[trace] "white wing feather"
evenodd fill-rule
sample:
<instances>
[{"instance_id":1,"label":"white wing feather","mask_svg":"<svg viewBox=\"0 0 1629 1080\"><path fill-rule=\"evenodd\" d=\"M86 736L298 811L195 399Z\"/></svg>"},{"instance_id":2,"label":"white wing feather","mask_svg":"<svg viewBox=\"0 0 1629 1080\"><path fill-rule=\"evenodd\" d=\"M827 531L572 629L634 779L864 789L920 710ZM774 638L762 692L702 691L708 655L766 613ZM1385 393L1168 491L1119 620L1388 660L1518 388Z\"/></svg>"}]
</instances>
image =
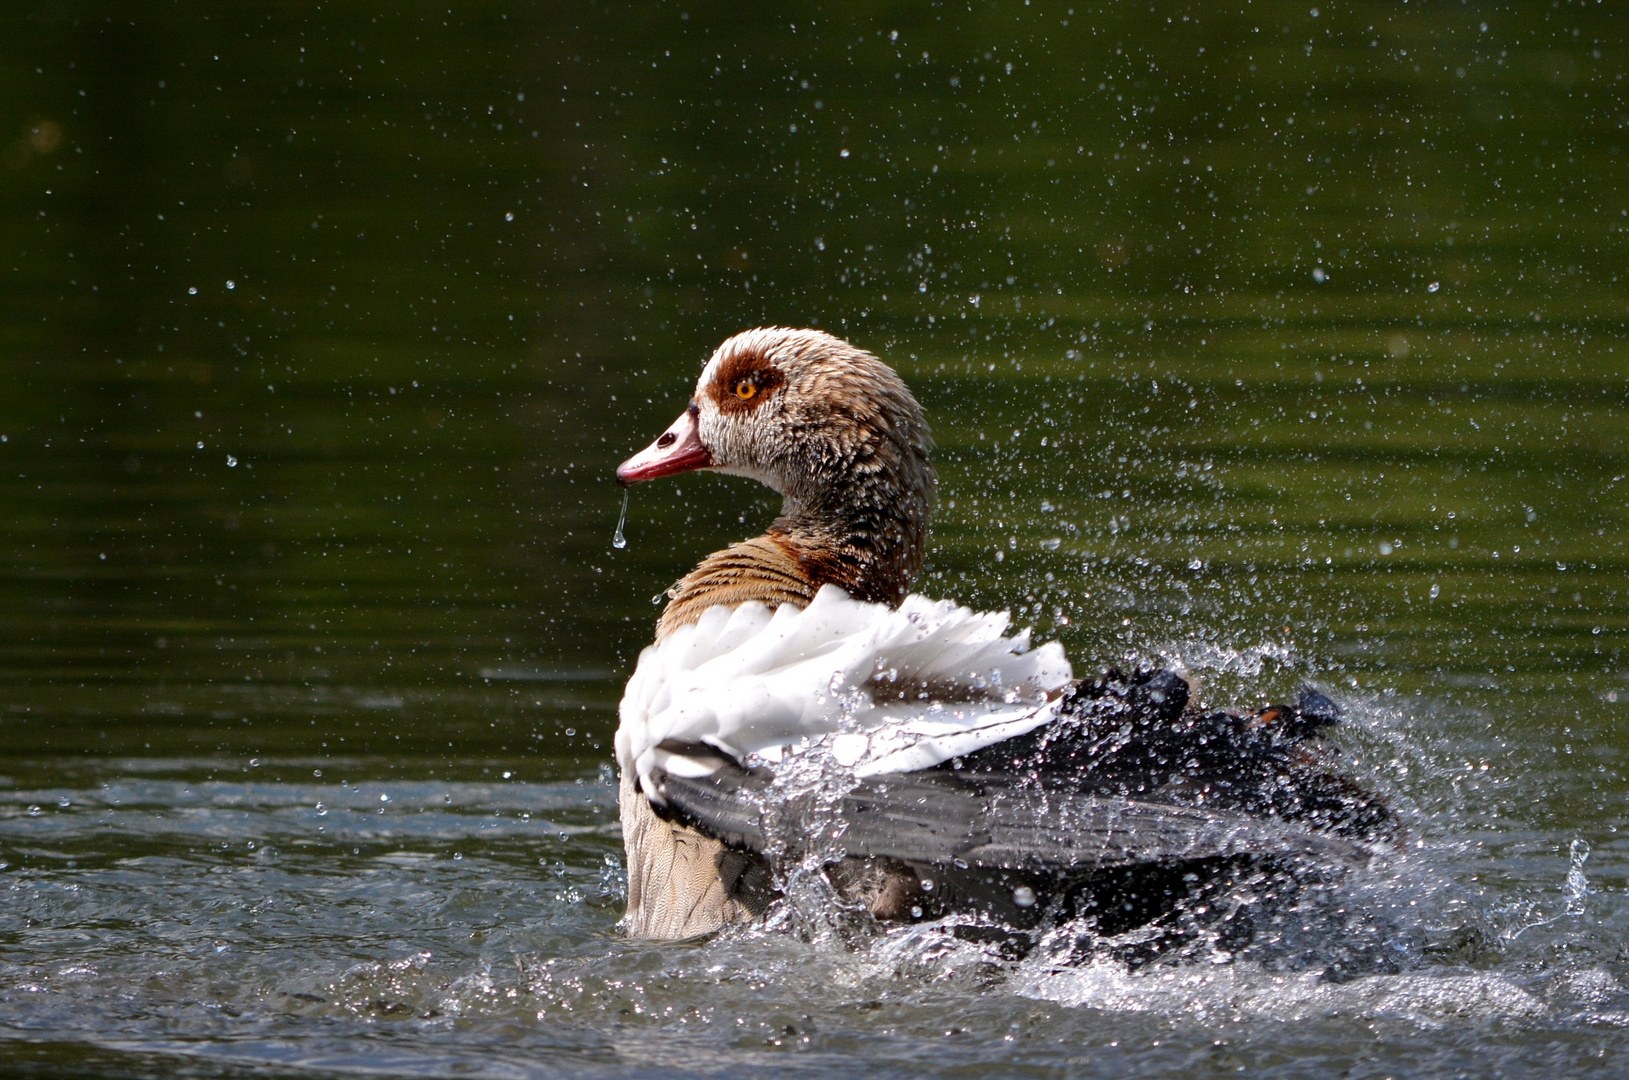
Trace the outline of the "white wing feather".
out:
<instances>
[{"instance_id":1,"label":"white wing feather","mask_svg":"<svg viewBox=\"0 0 1629 1080\"><path fill-rule=\"evenodd\" d=\"M637 772L647 793L653 768L685 776L705 775L711 767L659 748L663 742L705 743L743 763L749 754L776 760L785 752L822 746L859 776L927 768L1037 727L1052 716L1048 695L1070 683L1073 671L1056 641L1030 650L1028 630L1007 637L1008 614L979 612L912 594L897 608L854 600L835 586L825 586L804 610L786 604L773 612L758 602L709 609L701 618L642 651L621 703L616 749L621 768Z\"/></svg>"}]
</instances>

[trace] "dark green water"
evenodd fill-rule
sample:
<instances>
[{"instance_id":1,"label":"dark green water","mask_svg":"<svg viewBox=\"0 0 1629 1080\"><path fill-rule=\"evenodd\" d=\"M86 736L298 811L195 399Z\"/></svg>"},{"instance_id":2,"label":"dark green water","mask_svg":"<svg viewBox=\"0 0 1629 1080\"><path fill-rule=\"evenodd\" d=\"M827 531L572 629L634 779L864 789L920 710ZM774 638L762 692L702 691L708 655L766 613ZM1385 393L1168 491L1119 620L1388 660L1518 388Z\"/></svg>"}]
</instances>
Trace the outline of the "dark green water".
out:
<instances>
[{"instance_id":1,"label":"dark green water","mask_svg":"<svg viewBox=\"0 0 1629 1080\"><path fill-rule=\"evenodd\" d=\"M1618 835L1629 793L1629 510L1629 44L1607 4L793 4L759 8L700 3L501 5L31 5L12 11L0 58L0 1061L35 1075L738 1073L1222 1074L1532 1074L1622 1064L1629 1049L1629 851ZM1014 613L1065 644L1078 666L1150 656L1184 659L1218 705L1281 696L1310 678L1348 707L1347 760L1401 808L1411 847L1351 900L1424 937L1473 924L1485 948L1410 953L1402 971L1337 986L1240 964L1154 976L1002 965L917 935L850 950L764 935L679 947L624 940L609 745L621 683L652 628L654 595L708 551L761 528L775 510L768 492L726 477L689 477L634 492L626 549L614 551L615 466L677 415L711 347L739 328L819 324L876 351L906 375L934 421L943 495L925 591ZM1573 840L1590 844L1584 886L1565 884Z\"/></svg>"}]
</instances>

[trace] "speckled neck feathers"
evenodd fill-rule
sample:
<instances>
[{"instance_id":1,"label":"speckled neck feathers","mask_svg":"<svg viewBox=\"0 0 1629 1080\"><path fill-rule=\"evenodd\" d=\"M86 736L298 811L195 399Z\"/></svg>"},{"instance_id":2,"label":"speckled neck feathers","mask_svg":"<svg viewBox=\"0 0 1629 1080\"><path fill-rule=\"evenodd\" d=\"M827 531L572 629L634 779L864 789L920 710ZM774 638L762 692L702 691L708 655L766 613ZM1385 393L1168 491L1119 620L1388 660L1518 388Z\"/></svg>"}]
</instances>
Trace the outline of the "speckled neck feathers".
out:
<instances>
[{"instance_id":1,"label":"speckled neck feathers","mask_svg":"<svg viewBox=\"0 0 1629 1080\"><path fill-rule=\"evenodd\" d=\"M757 600L773 606L787 602L804 607L823 584L836 584L857 599L897 605L906 595L923 562L937 479L928 458L933 444L920 407L896 372L869 353L819 330L762 329L739 334L719 347L702 374L694 401L700 436L711 456L711 468L759 479L784 495L783 510L764 535L712 554L670 591L671 602L658 624L658 638L696 619L709 606Z\"/></svg>"}]
</instances>

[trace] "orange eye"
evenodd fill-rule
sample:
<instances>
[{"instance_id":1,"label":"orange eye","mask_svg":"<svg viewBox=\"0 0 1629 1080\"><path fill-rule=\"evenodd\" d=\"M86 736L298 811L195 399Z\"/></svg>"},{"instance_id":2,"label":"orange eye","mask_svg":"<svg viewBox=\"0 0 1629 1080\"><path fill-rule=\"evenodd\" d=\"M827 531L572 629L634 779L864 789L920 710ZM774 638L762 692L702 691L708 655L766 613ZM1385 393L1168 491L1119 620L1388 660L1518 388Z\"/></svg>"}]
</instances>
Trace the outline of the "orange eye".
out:
<instances>
[{"instance_id":1,"label":"orange eye","mask_svg":"<svg viewBox=\"0 0 1629 1080\"><path fill-rule=\"evenodd\" d=\"M734 386L734 392L738 398L744 401L749 400L754 397L757 391L756 387L752 382L745 380L741 380Z\"/></svg>"}]
</instances>

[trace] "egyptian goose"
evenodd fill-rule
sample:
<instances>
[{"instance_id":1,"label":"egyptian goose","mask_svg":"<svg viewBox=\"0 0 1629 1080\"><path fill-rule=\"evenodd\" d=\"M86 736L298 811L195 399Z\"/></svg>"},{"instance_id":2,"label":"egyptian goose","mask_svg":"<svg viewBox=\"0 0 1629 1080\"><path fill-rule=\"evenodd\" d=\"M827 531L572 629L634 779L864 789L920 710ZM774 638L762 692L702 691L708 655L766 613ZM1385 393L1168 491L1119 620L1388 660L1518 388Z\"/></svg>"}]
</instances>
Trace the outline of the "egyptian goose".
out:
<instances>
[{"instance_id":1,"label":"egyptian goose","mask_svg":"<svg viewBox=\"0 0 1629 1080\"><path fill-rule=\"evenodd\" d=\"M1189 684L1167 671L1076 680L1058 643L1031 648L1027 632L1008 633L1008 618L909 594L923 561L936 484L929 427L902 378L874 355L822 331L766 328L732 336L708 359L686 410L656 441L616 470L623 486L703 468L757 479L783 495L783 510L763 535L713 553L677 583L625 690L615 742L628 877L627 930L639 938L695 937L763 912L774 896L774 863L830 850L824 871L839 902L889 920L970 911L1025 927L1067 903L1108 929L1160 917L1200 866L1217 872L1260 855L1346 860L1390 821L1383 805L1321 767L1304 740L1336 719L1332 702L1306 691L1298 705L1251 716L1203 715L1189 705ZM823 776L823 784L794 790L775 812L776 776Z\"/></svg>"}]
</instances>

